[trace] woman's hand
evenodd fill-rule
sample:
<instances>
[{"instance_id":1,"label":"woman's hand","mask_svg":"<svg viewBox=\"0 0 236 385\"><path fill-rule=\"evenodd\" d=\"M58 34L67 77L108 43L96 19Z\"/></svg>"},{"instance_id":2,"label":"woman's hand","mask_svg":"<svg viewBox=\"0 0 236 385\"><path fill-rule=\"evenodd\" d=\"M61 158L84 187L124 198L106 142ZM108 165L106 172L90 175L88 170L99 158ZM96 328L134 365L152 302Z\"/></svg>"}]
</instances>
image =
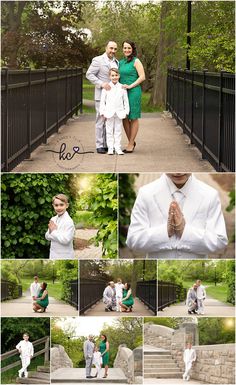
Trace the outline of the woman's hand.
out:
<instances>
[{"instance_id":1,"label":"woman's hand","mask_svg":"<svg viewBox=\"0 0 236 385\"><path fill-rule=\"evenodd\" d=\"M122 87L124 89L131 89L132 87L132 85L123 84Z\"/></svg>"}]
</instances>

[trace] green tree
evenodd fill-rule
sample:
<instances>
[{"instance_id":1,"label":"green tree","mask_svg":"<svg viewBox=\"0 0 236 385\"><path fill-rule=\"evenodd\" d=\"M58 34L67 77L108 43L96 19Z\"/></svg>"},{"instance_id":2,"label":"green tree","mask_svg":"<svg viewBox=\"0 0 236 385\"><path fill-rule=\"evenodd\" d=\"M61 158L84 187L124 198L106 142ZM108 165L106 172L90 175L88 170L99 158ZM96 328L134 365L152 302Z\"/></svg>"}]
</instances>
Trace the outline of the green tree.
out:
<instances>
[{"instance_id":1,"label":"green tree","mask_svg":"<svg viewBox=\"0 0 236 385\"><path fill-rule=\"evenodd\" d=\"M199 345L208 345L234 343L235 341L235 319L233 318L221 317L223 318L209 318L205 317L198 320L199 338Z\"/></svg>"},{"instance_id":2,"label":"green tree","mask_svg":"<svg viewBox=\"0 0 236 385\"><path fill-rule=\"evenodd\" d=\"M130 222L130 217L131 213L136 197L135 189L134 188L135 180L138 174L130 174L120 173L119 176L119 246L124 248L127 236L128 226Z\"/></svg>"},{"instance_id":3,"label":"green tree","mask_svg":"<svg viewBox=\"0 0 236 385\"><path fill-rule=\"evenodd\" d=\"M50 217L54 214L51 203L52 197L62 191L69 196L70 204L69 211L73 216L73 202L74 198L70 192L70 174L3 174L1 186L2 192L2 258L6 258L10 259L15 258L49 258L49 244L45 238L45 234Z\"/></svg>"},{"instance_id":4,"label":"green tree","mask_svg":"<svg viewBox=\"0 0 236 385\"><path fill-rule=\"evenodd\" d=\"M78 261L72 260L59 260L61 261L57 261L57 274L59 278L62 283L62 290L61 299L66 301L69 299L71 291L70 285L70 281L74 280L78 280Z\"/></svg>"}]
</instances>

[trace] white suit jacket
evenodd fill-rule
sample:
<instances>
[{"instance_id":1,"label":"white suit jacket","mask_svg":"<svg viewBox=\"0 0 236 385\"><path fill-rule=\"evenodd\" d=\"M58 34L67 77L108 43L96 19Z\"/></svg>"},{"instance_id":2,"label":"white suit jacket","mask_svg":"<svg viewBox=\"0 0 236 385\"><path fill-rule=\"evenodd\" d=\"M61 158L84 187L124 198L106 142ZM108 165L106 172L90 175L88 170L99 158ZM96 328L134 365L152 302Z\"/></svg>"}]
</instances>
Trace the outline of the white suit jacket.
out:
<instances>
[{"instance_id":1,"label":"white suit jacket","mask_svg":"<svg viewBox=\"0 0 236 385\"><path fill-rule=\"evenodd\" d=\"M201 285L199 287L198 285L197 292L197 298L200 299L206 298L206 294L205 287Z\"/></svg>"},{"instance_id":2,"label":"white suit jacket","mask_svg":"<svg viewBox=\"0 0 236 385\"><path fill-rule=\"evenodd\" d=\"M50 233L49 234L49 229L46 233L45 236L47 240L51 241L50 252L49 259L71 259L75 258L75 254L73 248L73 241L75 230L73 221L69 215L67 211L63 215L59 216L57 215L51 218L52 221L55 222L58 228Z\"/></svg>"},{"instance_id":3,"label":"white suit jacket","mask_svg":"<svg viewBox=\"0 0 236 385\"><path fill-rule=\"evenodd\" d=\"M189 259L206 258L208 253L213 253L225 248L228 242L227 237L224 219L221 209L220 199L216 190L192 176L183 208L183 212L186 223L182 237L178 240L174 235L175 241L168 237L167 226L168 213L170 204L173 199L166 180L167 176L163 174L160 179L140 188L138 195L131 214L131 222L128 233L127 240L127 245L131 249L147 253L149 253L148 257L166 259L166 258Z\"/></svg>"},{"instance_id":4,"label":"white suit jacket","mask_svg":"<svg viewBox=\"0 0 236 385\"><path fill-rule=\"evenodd\" d=\"M35 296L36 297L37 297L39 293L41 288L40 283L37 283L33 282L32 284L31 282L30 289L31 297Z\"/></svg>"},{"instance_id":5,"label":"white suit jacket","mask_svg":"<svg viewBox=\"0 0 236 385\"><path fill-rule=\"evenodd\" d=\"M34 349L33 344L29 341L22 340L16 345L16 349L21 349L21 352L20 357L22 358L29 357L34 355Z\"/></svg>"},{"instance_id":6,"label":"white suit jacket","mask_svg":"<svg viewBox=\"0 0 236 385\"><path fill-rule=\"evenodd\" d=\"M86 77L94 86L95 84L95 101L100 101L101 97L102 88L102 84L110 81L109 74L110 67L111 68L118 68L118 60L114 58L113 60L109 60L109 59L106 53L103 53L105 54L93 58L92 62L86 73Z\"/></svg>"},{"instance_id":7,"label":"white suit jacket","mask_svg":"<svg viewBox=\"0 0 236 385\"><path fill-rule=\"evenodd\" d=\"M184 358L183 356L185 364L190 363L188 362L192 362L196 360L196 351L192 348L190 349L185 349L184 354Z\"/></svg>"},{"instance_id":8,"label":"white suit jacket","mask_svg":"<svg viewBox=\"0 0 236 385\"><path fill-rule=\"evenodd\" d=\"M107 92L104 88L102 91L100 105L100 115L104 115L106 118L110 118L116 114L120 119L124 119L129 113L129 103L128 99L127 90L123 89L121 84L120 83L114 84L110 82L111 89Z\"/></svg>"}]
</instances>

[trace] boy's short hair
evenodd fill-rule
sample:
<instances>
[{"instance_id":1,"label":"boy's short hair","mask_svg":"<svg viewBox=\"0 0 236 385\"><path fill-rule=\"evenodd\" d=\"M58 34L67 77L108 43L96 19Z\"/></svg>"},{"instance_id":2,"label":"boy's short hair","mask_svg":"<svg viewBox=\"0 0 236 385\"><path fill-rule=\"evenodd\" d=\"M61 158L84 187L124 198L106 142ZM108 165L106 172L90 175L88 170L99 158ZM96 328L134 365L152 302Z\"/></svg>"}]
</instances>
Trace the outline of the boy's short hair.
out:
<instances>
[{"instance_id":1,"label":"boy's short hair","mask_svg":"<svg viewBox=\"0 0 236 385\"><path fill-rule=\"evenodd\" d=\"M109 74L110 76L111 72L116 72L114 73L120 74L118 69L116 68L110 68L109 70Z\"/></svg>"},{"instance_id":2,"label":"boy's short hair","mask_svg":"<svg viewBox=\"0 0 236 385\"><path fill-rule=\"evenodd\" d=\"M23 336L25 336L25 335L29 337L29 334L27 333L23 333Z\"/></svg>"},{"instance_id":3,"label":"boy's short hair","mask_svg":"<svg viewBox=\"0 0 236 385\"><path fill-rule=\"evenodd\" d=\"M67 204L69 203L69 201L68 197L64 194L59 194L55 195L52 199L52 204L56 198L57 199L58 199Z\"/></svg>"}]
</instances>

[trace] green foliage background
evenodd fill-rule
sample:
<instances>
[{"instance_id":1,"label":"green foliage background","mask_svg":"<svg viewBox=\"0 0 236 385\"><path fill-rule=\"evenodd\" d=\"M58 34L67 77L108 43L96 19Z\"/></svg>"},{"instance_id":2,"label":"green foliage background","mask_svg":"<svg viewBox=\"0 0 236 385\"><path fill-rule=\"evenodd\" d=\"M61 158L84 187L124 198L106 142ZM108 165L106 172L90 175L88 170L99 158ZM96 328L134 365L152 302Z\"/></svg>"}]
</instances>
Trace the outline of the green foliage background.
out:
<instances>
[{"instance_id":1,"label":"green foliage background","mask_svg":"<svg viewBox=\"0 0 236 385\"><path fill-rule=\"evenodd\" d=\"M136 177L140 174L132 174L121 173L119 176L119 247L125 247L125 244L127 235L127 231L130 219L131 212L136 198L136 195L134 187Z\"/></svg>"},{"instance_id":2,"label":"green foliage background","mask_svg":"<svg viewBox=\"0 0 236 385\"><path fill-rule=\"evenodd\" d=\"M68 212L73 216L73 203L74 199L69 188L70 174L14 174L10 173L2 175L2 181L1 185L2 195L2 258L14 259L15 258L49 258L49 243L45 238L49 219L54 215L51 203L53 195L60 193L68 194L70 205Z\"/></svg>"}]
</instances>

